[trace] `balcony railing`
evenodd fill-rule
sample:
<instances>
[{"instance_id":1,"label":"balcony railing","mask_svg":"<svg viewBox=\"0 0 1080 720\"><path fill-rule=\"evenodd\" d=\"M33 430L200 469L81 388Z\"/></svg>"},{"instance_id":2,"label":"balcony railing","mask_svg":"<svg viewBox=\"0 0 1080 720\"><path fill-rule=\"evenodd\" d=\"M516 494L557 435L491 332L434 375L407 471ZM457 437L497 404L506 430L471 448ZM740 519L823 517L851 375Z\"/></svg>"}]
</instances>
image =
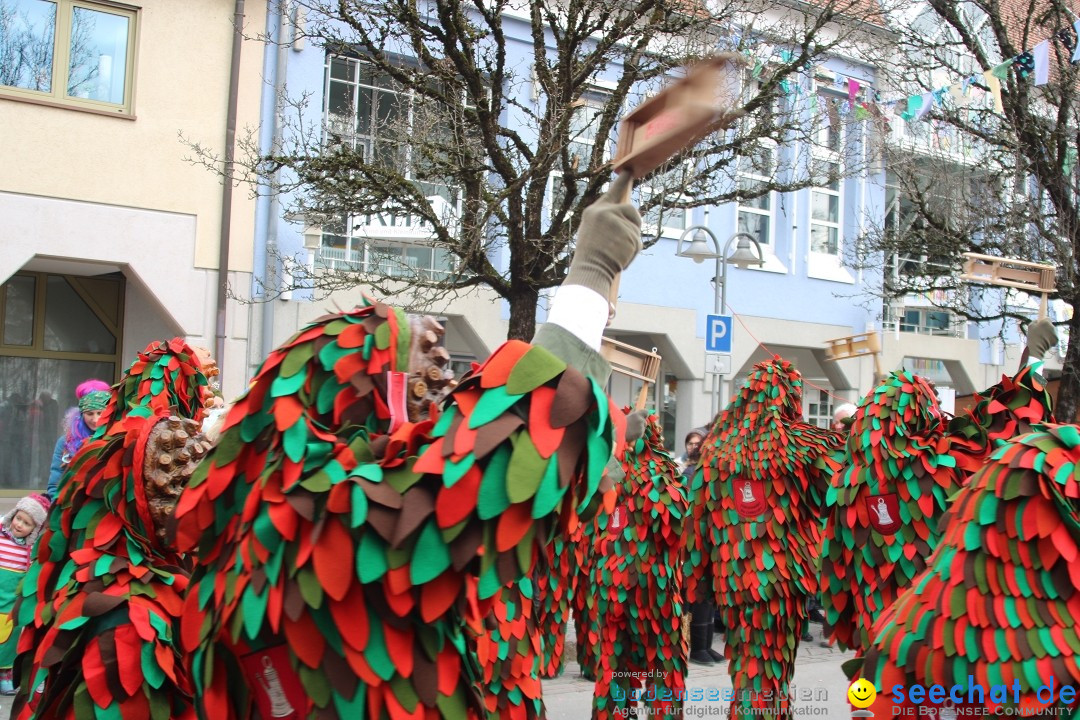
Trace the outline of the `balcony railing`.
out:
<instances>
[{"instance_id":1,"label":"balcony railing","mask_svg":"<svg viewBox=\"0 0 1080 720\"><path fill-rule=\"evenodd\" d=\"M883 330L887 332L896 332L899 328L899 332L927 336L947 337L967 339L967 323L962 321L954 321L945 327L932 326L923 324L915 324L904 321L889 320L882 323Z\"/></svg>"}]
</instances>

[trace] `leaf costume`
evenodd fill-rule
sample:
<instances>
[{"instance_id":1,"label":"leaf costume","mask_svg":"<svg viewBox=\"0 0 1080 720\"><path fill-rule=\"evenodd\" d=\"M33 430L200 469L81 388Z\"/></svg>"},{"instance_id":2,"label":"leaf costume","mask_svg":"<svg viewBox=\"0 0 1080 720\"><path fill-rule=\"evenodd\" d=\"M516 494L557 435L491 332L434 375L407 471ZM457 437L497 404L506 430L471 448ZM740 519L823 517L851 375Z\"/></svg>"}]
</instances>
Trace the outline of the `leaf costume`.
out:
<instances>
[{"instance_id":1,"label":"leaf costume","mask_svg":"<svg viewBox=\"0 0 1080 720\"><path fill-rule=\"evenodd\" d=\"M925 379L908 371L894 372L862 400L855 414L848 439L848 465L836 475L826 498L830 509L822 550L822 601L832 628L831 637L847 648L864 651L872 641L870 631L876 619L925 567L941 536L938 525L951 497L960 487L962 474L958 472L945 432L946 422L932 387Z\"/></svg>"},{"instance_id":2,"label":"leaf costume","mask_svg":"<svg viewBox=\"0 0 1080 720\"><path fill-rule=\"evenodd\" d=\"M731 714L753 707L758 714L782 714L788 711L787 693L800 636L806 619L806 598L818 592L818 556L821 539L820 517L828 481L839 464L832 456L841 446L840 434L802 422L802 378L791 363L779 357L757 364L742 389L716 418L702 445L701 464L693 478L690 495L695 528L689 535L688 599L715 599L727 627L725 652L735 693Z\"/></svg>"},{"instance_id":3,"label":"leaf costume","mask_svg":"<svg viewBox=\"0 0 1080 720\"><path fill-rule=\"evenodd\" d=\"M1035 691L1053 678L1057 686L1050 706L1063 707L1056 689L1080 679L1080 640L1075 619L1080 616L1080 489L1076 461L1080 456L1080 427L1048 424L999 447L958 496L944 519L945 533L927 571L883 614L875 628L875 643L866 653L862 674L880 688L918 683L962 686L964 703L997 711L1000 705L1023 709L1029 717L1042 708ZM876 709L891 714L893 702L880 689ZM969 676L983 685L984 697L968 696ZM992 685L1007 685L1007 697L991 699L988 693ZM1019 686L1019 703L1014 696L1014 682Z\"/></svg>"},{"instance_id":4,"label":"leaf costume","mask_svg":"<svg viewBox=\"0 0 1080 720\"><path fill-rule=\"evenodd\" d=\"M650 712L667 717L681 717L688 652L682 633L682 579L686 545L681 532L690 506L677 465L663 445L662 431L656 414L647 417L644 436L629 444L622 458L623 477L614 510L598 519L597 556L592 580L600 629L599 664L593 702L593 720L625 717L628 708L637 708L637 698L642 696L651 707Z\"/></svg>"},{"instance_id":5,"label":"leaf costume","mask_svg":"<svg viewBox=\"0 0 1080 720\"><path fill-rule=\"evenodd\" d=\"M537 627L542 644L540 676L544 678L555 678L562 674L564 667L564 649L567 626L570 620L571 608L576 590L574 584L577 567L575 560L577 549L572 539L575 531L582 522L574 516L569 528L569 535L557 535L547 547L544 568L537 575L536 591Z\"/></svg>"},{"instance_id":6,"label":"leaf costume","mask_svg":"<svg viewBox=\"0 0 1080 720\"><path fill-rule=\"evenodd\" d=\"M179 339L148 345L113 391L100 428L79 450L62 478L56 507L49 515L17 609L24 631L19 641L18 689L12 717L90 720L193 718L192 688L174 632L188 578L188 562L164 540L162 522L170 513L183 482L210 445L197 438L197 427L212 393L194 350ZM170 451L158 455L154 438Z\"/></svg>"},{"instance_id":7,"label":"leaf costume","mask_svg":"<svg viewBox=\"0 0 1080 720\"><path fill-rule=\"evenodd\" d=\"M414 422L402 419L394 400L395 374L407 370L411 328L402 312L377 303L316 320L271 354L227 417L220 442L199 469L176 510L179 545L199 558L187 596L181 626L202 718L218 720L287 713L325 718L480 718L486 713L477 688L482 671L464 633L465 620L487 616L493 599L507 585L529 575L567 504L583 510L599 499L602 472L622 431L599 384L542 347L514 340L503 345L457 387L442 412Z\"/></svg>"}]
</instances>

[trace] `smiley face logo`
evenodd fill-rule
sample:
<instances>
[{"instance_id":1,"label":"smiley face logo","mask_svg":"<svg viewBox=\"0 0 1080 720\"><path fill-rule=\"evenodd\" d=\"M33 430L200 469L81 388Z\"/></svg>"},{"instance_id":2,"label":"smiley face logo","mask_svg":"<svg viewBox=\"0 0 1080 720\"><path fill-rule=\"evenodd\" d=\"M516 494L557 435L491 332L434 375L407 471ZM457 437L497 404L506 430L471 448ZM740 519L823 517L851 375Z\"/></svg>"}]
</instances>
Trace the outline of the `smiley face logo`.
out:
<instances>
[{"instance_id":1,"label":"smiley face logo","mask_svg":"<svg viewBox=\"0 0 1080 720\"><path fill-rule=\"evenodd\" d=\"M874 684L864 678L860 678L851 684L848 691L848 698L850 703L857 708L864 709L870 706L876 698L876 688Z\"/></svg>"}]
</instances>

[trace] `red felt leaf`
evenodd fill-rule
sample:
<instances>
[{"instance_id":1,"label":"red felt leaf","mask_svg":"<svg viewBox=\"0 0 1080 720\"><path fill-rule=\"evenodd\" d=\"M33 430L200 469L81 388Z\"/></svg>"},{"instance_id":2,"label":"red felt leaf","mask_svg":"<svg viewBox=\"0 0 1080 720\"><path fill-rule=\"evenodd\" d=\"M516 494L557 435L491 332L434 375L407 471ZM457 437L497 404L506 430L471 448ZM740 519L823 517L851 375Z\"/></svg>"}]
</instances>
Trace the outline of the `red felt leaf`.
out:
<instances>
[{"instance_id":1,"label":"red felt leaf","mask_svg":"<svg viewBox=\"0 0 1080 720\"><path fill-rule=\"evenodd\" d=\"M351 536L336 517L328 517L325 522L322 533L315 545L312 555L316 574L323 588L332 599L340 601L345 597L353 577L353 564L345 559L353 557L353 544Z\"/></svg>"},{"instance_id":2,"label":"red felt leaf","mask_svg":"<svg viewBox=\"0 0 1080 720\"><path fill-rule=\"evenodd\" d=\"M141 652L142 642L133 626L129 625L118 626L115 633L117 662L121 683L129 697L134 695L139 691L143 681L143 675L141 665Z\"/></svg>"},{"instance_id":3,"label":"red felt leaf","mask_svg":"<svg viewBox=\"0 0 1080 720\"><path fill-rule=\"evenodd\" d=\"M496 549L499 553L513 548L521 540L532 526L531 507L531 502L527 503L517 503L509 506L499 518L496 535Z\"/></svg>"},{"instance_id":4,"label":"red felt leaf","mask_svg":"<svg viewBox=\"0 0 1080 720\"><path fill-rule=\"evenodd\" d=\"M442 474L445 466L445 460L442 455L442 447L444 442L444 438L438 438L424 451L414 464L413 471L417 473Z\"/></svg>"},{"instance_id":5,"label":"red felt leaf","mask_svg":"<svg viewBox=\"0 0 1080 720\"><path fill-rule=\"evenodd\" d=\"M412 677L414 652L412 633L408 628L398 629L384 622L383 629L388 655L401 676Z\"/></svg>"},{"instance_id":6,"label":"red felt leaf","mask_svg":"<svg viewBox=\"0 0 1080 720\"><path fill-rule=\"evenodd\" d=\"M320 666L325 647L325 639L309 614L301 614L297 620L293 621L286 616L283 623L286 638L290 648L300 661L312 669Z\"/></svg>"},{"instance_id":7,"label":"red felt leaf","mask_svg":"<svg viewBox=\"0 0 1080 720\"><path fill-rule=\"evenodd\" d=\"M447 612L459 596L462 584L462 577L453 571L449 570L422 586L420 603L421 615L424 622L432 622Z\"/></svg>"},{"instance_id":8,"label":"red felt leaf","mask_svg":"<svg viewBox=\"0 0 1080 720\"><path fill-rule=\"evenodd\" d=\"M330 603L329 607L336 626L346 643L357 650L364 650L368 643L370 622L363 588L359 583L354 583L343 601Z\"/></svg>"},{"instance_id":9,"label":"red felt leaf","mask_svg":"<svg viewBox=\"0 0 1080 720\"><path fill-rule=\"evenodd\" d=\"M550 458L558 448L561 443L565 433L565 428L554 428L550 422L552 404L557 392L555 388L544 386L539 386L531 392L530 402L529 434L539 455L544 458Z\"/></svg>"},{"instance_id":10,"label":"red felt leaf","mask_svg":"<svg viewBox=\"0 0 1080 720\"><path fill-rule=\"evenodd\" d=\"M102 708L108 707L114 701L106 680L106 671L100 653L99 643L95 639L88 645L82 659L82 666L83 674L90 696L97 705Z\"/></svg>"},{"instance_id":11,"label":"red felt leaf","mask_svg":"<svg viewBox=\"0 0 1080 720\"><path fill-rule=\"evenodd\" d=\"M438 527L445 529L457 524L469 516L475 508L478 495L478 491L482 478L482 472L474 465L451 487L442 487L436 499L435 508L436 520Z\"/></svg>"},{"instance_id":12,"label":"red felt leaf","mask_svg":"<svg viewBox=\"0 0 1080 720\"><path fill-rule=\"evenodd\" d=\"M281 433L298 421L304 413L304 406L295 395L284 395L276 398L272 408L272 413L276 429Z\"/></svg>"},{"instance_id":13,"label":"red felt leaf","mask_svg":"<svg viewBox=\"0 0 1080 720\"><path fill-rule=\"evenodd\" d=\"M529 344L518 340L510 340L495 351L481 367L481 387L488 388L505 385L511 372L523 356L533 347Z\"/></svg>"}]
</instances>

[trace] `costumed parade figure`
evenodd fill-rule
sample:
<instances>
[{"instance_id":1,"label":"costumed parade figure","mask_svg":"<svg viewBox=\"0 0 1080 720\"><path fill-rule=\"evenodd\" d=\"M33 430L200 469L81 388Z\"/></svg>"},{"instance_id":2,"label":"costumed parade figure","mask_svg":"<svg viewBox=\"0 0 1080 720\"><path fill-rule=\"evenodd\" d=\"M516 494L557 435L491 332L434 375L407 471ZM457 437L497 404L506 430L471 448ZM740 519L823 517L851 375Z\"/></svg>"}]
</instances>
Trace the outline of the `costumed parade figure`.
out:
<instances>
[{"instance_id":1,"label":"costumed parade figure","mask_svg":"<svg viewBox=\"0 0 1080 720\"><path fill-rule=\"evenodd\" d=\"M893 707L915 708L907 695L894 702L893 685L940 684L948 691L957 684L961 690L948 702L971 712L998 712L1035 716L1049 707L1076 706L1054 693L1037 698L1038 689L1053 678L1060 684L1075 684L1077 673L1076 617L1080 617L1080 582L1074 579L1080 540L1080 518L1075 501L1080 495L1073 462L1080 454L1080 428L1074 425L1037 424L1040 415L1051 418L1051 402L1038 369L1042 357L1057 339L1049 321L1039 320L1028 329L1028 350L1032 363L989 390L975 407L950 425L961 466L979 457L971 448L985 447L991 456L958 494L942 521L943 537L929 567L877 620L873 641L857 671L883 691L871 710L893 713ZM1028 430L1034 422L1034 431L1006 441L1002 437L1013 429ZM991 697L991 686L1008 687Z\"/></svg>"},{"instance_id":2,"label":"costumed parade figure","mask_svg":"<svg viewBox=\"0 0 1080 720\"><path fill-rule=\"evenodd\" d=\"M574 584L577 570L576 551L572 538L579 533L580 519L573 517L567 527L567 535L559 535L547 546L546 571L538 573L536 585L536 612L538 633L542 643L540 675L544 678L555 678L562 674L564 667L564 644L571 613L571 607L576 591Z\"/></svg>"},{"instance_id":3,"label":"costumed parade figure","mask_svg":"<svg viewBox=\"0 0 1080 720\"><path fill-rule=\"evenodd\" d=\"M165 525L188 478L210 445L197 433L206 407L214 402L207 375L217 371L181 339L148 345L117 385L103 415L104 431L83 444L61 479L57 504L37 545L36 561L26 575L17 614L23 627L15 669L18 691L11 716L20 719L132 720L193 718L190 681L173 631L188 578L187 561L165 540Z\"/></svg>"},{"instance_id":4,"label":"costumed parade figure","mask_svg":"<svg viewBox=\"0 0 1080 720\"><path fill-rule=\"evenodd\" d=\"M951 497L962 484L945 435L946 421L931 385L923 378L908 371L896 371L862 400L854 416L847 442L847 466L835 476L826 500L830 510L822 548L822 599L832 631L830 636L846 648L864 651L871 643L870 631L874 621L924 569L941 536L938 525Z\"/></svg>"},{"instance_id":5,"label":"costumed parade figure","mask_svg":"<svg viewBox=\"0 0 1080 720\"><path fill-rule=\"evenodd\" d=\"M802 422L802 378L791 363L778 357L758 364L739 393L714 422L703 445L701 467L694 476L690 496L696 529L691 533L687 595L694 600L716 598L727 628L725 651L735 694L731 714L782 715L788 712L788 687L802 630L806 621L806 599L818 591L818 556L821 539L820 519L827 485L839 462L832 455L840 450L841 434Z\"/></svg>"},{"instance_id":6,"label":"costumed parade figure","mask_svg":"<svg viewBox=\"0 0 1080 720\"><path fill-rule=\"evenodd\" d=\"M377 303L319 319L272 353L228 415L220 441L194 477L178 506L176 532L180 546L200 558L186 597L181 635L189 659L201 717L215 720L286 715L374 719L487 717L488 711L476 688L482 671L463 630L466 618L484 618L502 588L529 575L569 504L584 513L601 500L603 471L622 432L622 418L601 389L609 370L597 352L608 313L607 294L614 277L640 251L640 219L632 205L616 203L630 180L622 177L584 216L572 267L532 345L510 340L459 384L440 411L407 417L397 398L409 366L411 327L403 313ZM523 699L510 693L495 706L520 705Z\"/></svg>"},{"instance_id":7,"label":"costumed parade figure","mask_svg":"<svg viewBox=\"0 0 1080 720\"><path fill-rule=\"evenodd\" d=\"M682 635L684 539L683 526L690 504L676 463L664 447L658 416L633 413L628 420L627 437L638 435L631 424L644 422L644 435L627 446L621 463L625 474L619 487L616 504L599 533L593 580L600 634L599 661L593 704L593 720L636 716L639 698L644 699L652 716L681 719L688 651Z\"/></svg>"},{"instance_id":8,"label":"costumed parade figure","mask_svg":"<svg viewBox=\"0 0 1080 720\"><path fill-rule=\"evenodd\" d=\"M859 406L848 442L849 466L835 478L829 497L831 512L825 535L822 563L823 598L833 630L830 637L862 654L873 643L872 628L881 615L926 567L942 536L941 520L953 495L981 465L998 444L1050 417L1051 401L1036 367L1024 364L1020 371L976 397L976 403L946 425L932 388L924 379L906 372L894 373ZM1055 336L1050 321L1039 321L1029 329L1029 350L1041 355Z\"/></svg>"}]
</instances>

